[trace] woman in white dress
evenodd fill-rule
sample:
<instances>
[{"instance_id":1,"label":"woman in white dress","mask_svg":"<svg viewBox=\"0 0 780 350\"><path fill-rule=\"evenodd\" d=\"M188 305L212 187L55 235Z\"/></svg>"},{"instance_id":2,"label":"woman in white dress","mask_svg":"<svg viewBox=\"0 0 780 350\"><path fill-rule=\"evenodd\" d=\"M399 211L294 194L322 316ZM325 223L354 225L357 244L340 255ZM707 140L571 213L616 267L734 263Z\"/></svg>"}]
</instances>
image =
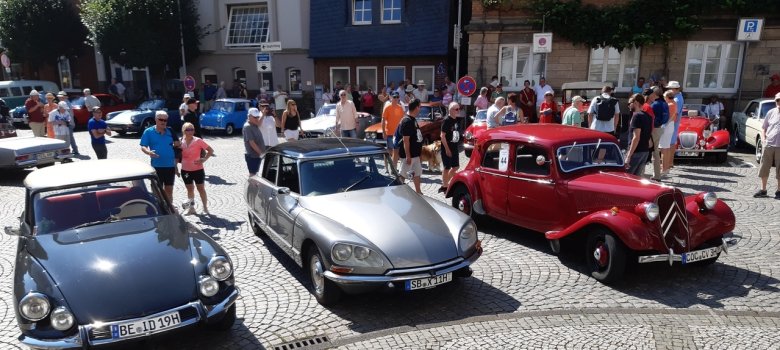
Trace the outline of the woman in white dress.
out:
<instances>
[{"instance_id":1,"label":"woman in white dress","mask_svg":"<svg viewBox=\"0 0 780 350\"><path fill-rule=\"evenodd\" d=\"M266 148L274 146L279 143L278 138L276 131L276 122L274 117L268 104L260 104L262 115L260 123L260 128Z\"/></svg>"}]
</instances>

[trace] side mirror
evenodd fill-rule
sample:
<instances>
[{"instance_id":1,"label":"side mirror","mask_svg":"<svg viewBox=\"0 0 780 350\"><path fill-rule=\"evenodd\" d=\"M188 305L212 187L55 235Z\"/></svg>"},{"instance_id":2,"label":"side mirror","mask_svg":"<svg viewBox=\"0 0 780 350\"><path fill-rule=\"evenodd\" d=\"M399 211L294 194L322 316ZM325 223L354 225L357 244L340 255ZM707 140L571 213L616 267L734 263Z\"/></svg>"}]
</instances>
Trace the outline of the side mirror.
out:
<instances>
[{"instance_id":1,"label":"side mirror","mask_svg":"<svg viewBox=\"0 0 780 350\"><path fill-rule=\"evenodd\" d=\"M536 157L536 164L539 166L541 166L545 164L546 162L546 158L542 155L540 155Z\"/></svg>"},{"instance_id":2,"label":"side mirror","mask_svg":"<svg viewBox=\"0 0 780 350\"><path fill-rule=\"evenodd\" d=\"M277 189L277 194L284 195L289 195L291 191L290 192L290 188L286 187L281 187Z\"/></svg>"},{"instance_id":3,"label":"side mirror","mask_svg":"<svg viewBox=\"0 0 780 350\"><path fill-rule=\"evenodd\" d=\"M20 230L11 226L6 226L5 229L5 233L8 235L15 236L19 236L20 234Z\"/></svg>"}]
</instances>

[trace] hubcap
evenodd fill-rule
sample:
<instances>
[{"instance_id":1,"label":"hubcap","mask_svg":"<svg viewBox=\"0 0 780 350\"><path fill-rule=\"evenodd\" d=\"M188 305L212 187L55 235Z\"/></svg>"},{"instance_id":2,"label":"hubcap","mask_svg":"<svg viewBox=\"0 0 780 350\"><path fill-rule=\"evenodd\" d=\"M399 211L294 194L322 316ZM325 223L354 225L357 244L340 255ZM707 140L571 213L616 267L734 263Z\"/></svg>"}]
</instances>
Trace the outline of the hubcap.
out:
<instances>
[{"instance_id":1,"label":"hubcap","mask_svg":"<svg viewBox=\"0 0 780 350\"><path fill-rule=\"evenodd\" d=\"M462 195L458 203L458 209L464 213L466 214L470 214L471 210L470 202L469 198L465 195Z\"/></svg>"},{"instance_id":2,"label":"hubcap","mask_svg":"<svg viewBox=\"0 0 780 350\"><path fill-rule=\"evenodd\" d=\"M323 270L322 265L317 256L312 257L310 271L311 269L311 277L315 291L315 293L319 295L323 294L324 286L324 281Z\"/></svg>"},{"instance_id":3,"label":"hubcap","mask_svg":"<svg viewBox=\"0 0 780 350\"><path fill-rule=\"evenodd\" d=\"M756 155L755 153L756 159L759 163L760 162L762 155L763 149L762 151L763 146L761 142L761 140L757 140L756 145Z\"/></svg>"},{"instance_id":4,"label":"hubcap","mask_svg":"<svg viewBox=\"0 0 780 350\"><path fill-rule=\"evenodd\" d=\"M607 248L604 244L605 243L599 243L596 247L593 253L593 256L598 265L603 268L607 266L609 261L609 254Z\"/></svg>"}]
</instances>

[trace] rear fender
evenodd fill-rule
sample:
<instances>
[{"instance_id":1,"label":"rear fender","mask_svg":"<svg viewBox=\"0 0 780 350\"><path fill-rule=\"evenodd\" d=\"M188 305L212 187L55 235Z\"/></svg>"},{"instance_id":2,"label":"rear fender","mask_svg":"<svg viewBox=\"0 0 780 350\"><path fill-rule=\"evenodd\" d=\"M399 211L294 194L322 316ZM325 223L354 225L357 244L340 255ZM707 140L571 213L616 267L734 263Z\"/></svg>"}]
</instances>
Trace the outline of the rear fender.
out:
<instances>
[{"instance_id":1,"label":"rear fender","mask_svg":"<svg viewBox=\"0 0 780 350\"><path fill-rule=\"evenodd\" d=\"M565 229L560 231L549 231L545 233L546 239L560 239L587 230L589 226L601 226L606 228L618 236L625 245L633 250L645 250L653 246L653 240L652 236L648 231L646 222L634 213L623 210L611 211L613 210L605 210L592 213L582 218Z\"/></svg>"},{"instance_id":2,"label":"rear fender","mask_svg":"<svg viewBox=\"0 0 780 350\"><path fill-rule=\"evenodd\" d=\"M713 132L710 137L706 140L706 144L705 148L709 150L723 148L727 148L730 142L730 133L726 130L718 130Z\"/></svg>"}]
</instances>

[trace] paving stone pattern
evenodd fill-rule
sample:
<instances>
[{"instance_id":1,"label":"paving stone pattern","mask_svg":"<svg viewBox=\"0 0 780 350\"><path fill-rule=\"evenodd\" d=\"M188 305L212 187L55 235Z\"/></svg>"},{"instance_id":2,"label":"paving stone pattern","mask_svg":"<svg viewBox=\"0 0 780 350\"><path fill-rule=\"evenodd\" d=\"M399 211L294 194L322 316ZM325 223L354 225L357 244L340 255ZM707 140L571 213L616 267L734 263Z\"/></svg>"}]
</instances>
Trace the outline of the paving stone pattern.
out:
<instances>
[{"instance_id":1,"label":"paving stone pattern","mask_svg":"<svg viewBox=\"0 0 780 350\"><path fill-rule=\"evenodd\" d=\"M383 294L377 293L348 297L329 310L319 305L308 291L308 276L267 239L255 236L248 225L243 195L247 177L241 138L207 134L206 138L217 154L205 164L211 215L186 216L203 230L221 243L229 252L236 266L236 279L242 293L238 303L238 321L230 332L218 333L198 329L174 333L135 345L130 348L169 349L246 349L269 348L298 339L327 335L330 346L348 349L381 348L439 349L526 348L536 349L587 348L612 349L778 349L780 342L780 297L778 281L780 274L780 200L751 198L757 187L757 169L749 167L750 155L737 155L724 165L685 161L676 165L667 183L681 188L685 192L714 191L732 207L738 220L734 236L740 241L713 265L705 268L670 267L664 263L634 267L622 282L610 287L597 282L584 272L583 251L559 257L551 255L543 235L489 220L481 221L479 227L485 253L474 266L474 275L434 289L410 293ZM12 299L13 264L17 237L0 236L0 349L20 349ZM0 226L16 225L23 205L23 178L30 172L1 172L0 179ZM147 159L139 150L137 136L110 137L109 158ZM444 200L436 191L440 185L439 173L425 173L422 190L433 199ZM86 131L77 132L80 149L93 157ZM187 193L181 181L176 180L175 203L184 202ZM29 130L19 130L22 137L30 134Z\"/></svg>"}]
</instances>

